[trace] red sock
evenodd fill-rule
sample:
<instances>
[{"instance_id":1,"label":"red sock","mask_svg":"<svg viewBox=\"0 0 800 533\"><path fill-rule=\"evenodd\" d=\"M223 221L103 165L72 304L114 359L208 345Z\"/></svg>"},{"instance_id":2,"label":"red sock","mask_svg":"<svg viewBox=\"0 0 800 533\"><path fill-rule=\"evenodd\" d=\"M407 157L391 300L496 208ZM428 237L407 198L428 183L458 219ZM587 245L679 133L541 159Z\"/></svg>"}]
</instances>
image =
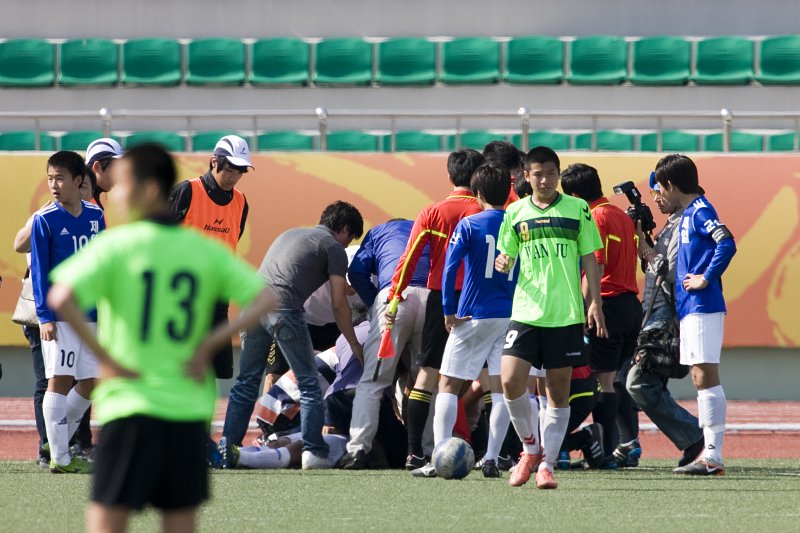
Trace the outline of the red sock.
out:
<instances>
[{"instance_id":1,"label":"red sock","mask_svg":"<svg viewBox=\"0 0 800 533\"><path fill-rule=\"evenodd\" d=\"M458 404L457 417L454 429L454 433L471 444L471 439L467 417L464 405L461 399L459 399Z\"/></svg>"}]
</instances>

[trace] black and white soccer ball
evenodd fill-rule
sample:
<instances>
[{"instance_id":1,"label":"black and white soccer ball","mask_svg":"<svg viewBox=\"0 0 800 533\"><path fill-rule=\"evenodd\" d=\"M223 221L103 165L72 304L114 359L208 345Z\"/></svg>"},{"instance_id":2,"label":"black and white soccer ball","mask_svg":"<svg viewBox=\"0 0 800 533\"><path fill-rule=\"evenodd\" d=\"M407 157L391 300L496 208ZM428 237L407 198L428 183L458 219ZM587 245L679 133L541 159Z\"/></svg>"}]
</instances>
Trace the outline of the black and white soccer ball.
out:
<instances>
[{"instance_id":1,"label":"black and white soccer ball","mask_svg":"<svg viewBox=\"0 0 800 533\"><path fill-rule=\"evenodd\" d=\"M473 470L475 463L474 451L464 439L453 437L444 440L438 444L434 450L432 458L433 465L439 477L446 479L461 479L467 476Z\"/></svg>"}]
</instances>

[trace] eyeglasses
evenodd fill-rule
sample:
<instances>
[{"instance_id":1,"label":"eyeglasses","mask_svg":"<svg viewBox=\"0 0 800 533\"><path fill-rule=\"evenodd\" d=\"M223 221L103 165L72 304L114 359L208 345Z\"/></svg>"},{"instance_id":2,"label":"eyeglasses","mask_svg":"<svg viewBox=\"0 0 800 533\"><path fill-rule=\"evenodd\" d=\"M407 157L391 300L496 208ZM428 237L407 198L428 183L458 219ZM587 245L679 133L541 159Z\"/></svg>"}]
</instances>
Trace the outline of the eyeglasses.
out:
<instances>
[{"instance_id":1,"label":"eyeglasses","mask_svg":"<svg viewBox=\"0 0 800 533\"><path fill-rule=\"evenodd\" d=\"M664 197L663 196L663 191L658 190L654 189L650 189L650 195L655 199Z\"/></svg>"}]
</instances>

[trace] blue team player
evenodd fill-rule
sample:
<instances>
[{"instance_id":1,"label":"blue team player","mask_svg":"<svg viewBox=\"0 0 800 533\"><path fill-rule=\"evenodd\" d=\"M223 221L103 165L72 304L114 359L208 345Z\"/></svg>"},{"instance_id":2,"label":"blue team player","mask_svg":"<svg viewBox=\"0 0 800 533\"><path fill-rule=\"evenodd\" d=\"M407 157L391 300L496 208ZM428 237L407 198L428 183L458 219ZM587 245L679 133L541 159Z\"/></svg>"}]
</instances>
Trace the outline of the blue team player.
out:
<instances>
[{"instance_id":1,"label":"blue team player","mask_svg":"<svg viewBox=\"0 0 800 533\"><path fill-rule=\"evenodd\" d=\"M676 271L676 297L677 315L680 320L680 355L682 364L691 365L692 381L698 391L698 421L704 432L705 449L698 460L686 466L675 469L674 473L692 475L724 475L722 448L726 422L726 400L719 376L719 368L726 310L721 278L736 252L735 241L729 229L719 221L718 215L699 186L697 169L692 160L683 155L671 154L660 160L655 169L656 180L668 201L684 211L679 224L680 235Z\"/></svg>"},{"instance_id":2,"label":"blue team player","mask_svg":"<svg viewBox=\"0 0 800 533\"><path fill-rule=\"evenodd\" d=\"M435 445L451 436L457 416L458 395L464 382L477 379L485 363L488 363L489 388L492 392L492 405L489 440L483 466L485 477L500 477L500 472L495 462L509 423L509 416L502 396L500 380L500 358L510 319L517 269L505 275L495 270L496 240L504 215L503 207L508 197L511 182L509 170L500 165L489 163L479 167L471 177L470 186L484 211L461 220L453 232L447 252L443 276L443 305L445 326L450 333L445 347L440 374L439 391L436 399L433 424ZM456 297L455 284L456 274L463 259L465 266L464 281L460 299ZM420 469L419 475L429 477L435 474L429 465Z\"/></svg>"},{"instance_id":3,"label":"blue team player","mask_svg":"<svg viewBox=\"0 0 800 533\"><path fill-rule=\"evenodd\" d=\"M47 161L47 183L55 202L34 213L31 240L31 278L39 323L42 349L48 386L43 401L43 413L51 456L50 468L52 473L87 473L90 465L80 457L70 458L69 442L90 404L90 396L99 370L95 357L66 322L62 322L45 303L50 286L50 272L60 263L77 252L106 227L103 212L98 206L80 199L85 170L84 160L75 152L61 151L52 155ZM93 328L96 315L92 314L91 318Z\"/></svg>"}]
</instances>

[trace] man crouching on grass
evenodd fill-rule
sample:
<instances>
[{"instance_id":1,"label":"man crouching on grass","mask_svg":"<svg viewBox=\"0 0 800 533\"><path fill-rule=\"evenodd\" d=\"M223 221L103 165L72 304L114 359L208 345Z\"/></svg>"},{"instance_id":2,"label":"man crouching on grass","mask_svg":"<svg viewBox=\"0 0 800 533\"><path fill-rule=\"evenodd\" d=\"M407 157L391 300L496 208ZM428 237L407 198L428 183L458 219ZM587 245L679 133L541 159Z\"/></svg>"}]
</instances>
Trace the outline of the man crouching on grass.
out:
<instances>
[{"instance_id":1,"label":"man crouching on grass","mask_svg":"<svg viewBox=\"0 0 800 533\"><path fill-rule=\"evenodd\" d=\"M96 355L101 367L101 381L95 390L96 417L103 426L97 450L91 500L87 515L88 532L124 532L131 512L151 504L161 511L163 531L185 532L194 531L197 508L208 496L206 449L208 427L215 408L216 390L213 372L208 369L213 356L237 331L256 325L260 317L274 308L277 299L256 273L221 244L172 222L167 196L177 177L171 157L156 145L141 145L129 151L113 168L114 189L111 197L130 222L103 235L56 269L47 302L65 319ZM215 302L230 299L250 308L236 320L210 329ZM87 327L84 310L98 306L98 336Z\"/></svg>"}]
</instances>

